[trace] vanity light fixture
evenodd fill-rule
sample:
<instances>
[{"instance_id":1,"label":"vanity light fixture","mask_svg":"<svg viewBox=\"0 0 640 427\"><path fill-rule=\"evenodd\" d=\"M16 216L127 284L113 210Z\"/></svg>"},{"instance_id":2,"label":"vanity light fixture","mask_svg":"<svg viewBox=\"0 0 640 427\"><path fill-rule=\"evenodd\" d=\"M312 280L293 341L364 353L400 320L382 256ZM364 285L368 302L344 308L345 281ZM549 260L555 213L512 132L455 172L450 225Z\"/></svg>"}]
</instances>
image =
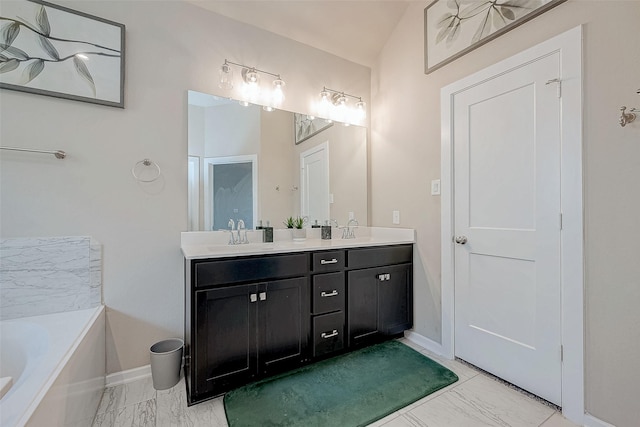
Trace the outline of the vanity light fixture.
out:
<instances>
[{"instance_id":1,"label":"vanity light fixture","mask_svg":"<svg viewBox=\"0 0 640 427\"><path fill-rule=\"evenodd\" d=\"M284 93L283 89L286 84L279 74L273 73L253 67L233 62L225 59L220 71L219 87L226 90L233 90L233 72L232 65L241 68L241 76L244 83L242 89L244 93L244 98L247 99L246 103L261 103L260 96L264 97L263 104L270 106L272 108L280 106L284 98ZM274 77L271 90L261 91L260 86L260 74L265 74Z\"/></svg>"},{"instance_id":2,"label":"vanity light fixture","mask_svg":"<svg viewBox=\"0 0 640 427\"><path fill-rule=\"evenodd\" d=\"M320 108L325 116L329 116L345 123L358 122L363 120L366 116L366 104L360 97L325 87L323 89L320 93ZM348 103L349 97L358 100L354 105L355 108L349 108Z\"/></svg>"}]
</instances>

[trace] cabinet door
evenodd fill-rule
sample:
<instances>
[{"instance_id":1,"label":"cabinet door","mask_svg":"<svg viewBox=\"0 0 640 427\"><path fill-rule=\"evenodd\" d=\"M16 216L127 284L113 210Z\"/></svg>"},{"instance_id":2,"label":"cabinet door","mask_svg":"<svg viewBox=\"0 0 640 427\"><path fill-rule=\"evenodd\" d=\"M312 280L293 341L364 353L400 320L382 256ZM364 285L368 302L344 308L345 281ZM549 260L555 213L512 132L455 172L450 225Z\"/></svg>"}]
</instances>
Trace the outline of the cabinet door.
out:
<instances>
[{"instance_id":1,"label":"cabinet door","mask_svg":"<svg viewBox=\"0 0 640 427\"><path fill-rule=\"evenodd\" d=\"M257 285L241 285L196 292L196 316L194 328L195 336L192 359L196 398L216 394L227 390L236 384L249 381L257 373L256 353Z\"/></svg>"},{"instance_id":2,"label":"cabinet door","mask_svg":"<svg viewBox=\"0 0 640 427\"><path fill-rule=\"evenodd\" d=\"M258 318L258 360L260 373L272 373L298 366L303 360L307 346L309 330L309 303L307 277L297 278L267 282L259 285Z\"/></svg>"},{"instance_id":3,"label":"cabinet door","mask_svg":"<svg viewBox=\"0 0 640 427\"><path fill-rule=\"evenodd\" d=\"M378 284L378 299L379 321L378 327L381 334L388 335L393 335L398 334L412 327L412 270L411 265L405 264L381 268L377 270Z\"/></svg>"},{"instance_id":4,"label":"cabinet door","mask_svg":"<svg viewBox=\"0 0 640 427\"><path fill-rule=\"evenodd\" d=\"M348 346L351 347L365 344L375 339L378 334L378 281L376 273L379 269L371 268L369 269L357 270L348 272L347 287L348 302L347 307L347 318Z\"/></svg>"}]
</instances>

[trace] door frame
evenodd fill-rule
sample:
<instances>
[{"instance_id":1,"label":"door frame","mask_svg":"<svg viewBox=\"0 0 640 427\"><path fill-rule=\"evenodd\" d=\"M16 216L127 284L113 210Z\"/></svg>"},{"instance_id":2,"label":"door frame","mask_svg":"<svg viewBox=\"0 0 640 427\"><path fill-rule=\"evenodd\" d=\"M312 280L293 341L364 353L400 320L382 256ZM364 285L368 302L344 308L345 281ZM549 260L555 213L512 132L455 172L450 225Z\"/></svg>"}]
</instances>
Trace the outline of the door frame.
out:
<instances>
[{"instance_id":1,"label":"door frame","mask_svg":"<svg viewBox=\"0 0 640 427\"><path fill-rule=\"evenodd\" d=\"M211 193L213 186L213 175L212 170L213 166L218 165L241 163L252 163L252 189L253 193L252 208L253 218L251 223L255 226L259 214L258 209L258 158L257 154L251 154L247 155L243 155L223 157L204 157L204 227L205 231L212 231L214 210L213 208L213 197Z\"/></svg>"},{"instance_id":2,"label":"door frame","mask_svg":"<svg viewBox=\"0 0 640 427\"><path fill-rule=\"evenodd\" d=\"M561 329L563 351L562 374L562 404L563 416L582 426L585 411L584 392L584 286L583 236L582 124L582 25L559 35L442 88L441 93L441 277L442 352L444 356L453 359L455 354L454 343L454 315L455 311L454 288L455 284L454 231L454 200L453 175L454 159L452 139L453 98L455 94L542 57L560 52L561 88L561 210L562 214L561 245Z\"/></svg>"}]
</instances>

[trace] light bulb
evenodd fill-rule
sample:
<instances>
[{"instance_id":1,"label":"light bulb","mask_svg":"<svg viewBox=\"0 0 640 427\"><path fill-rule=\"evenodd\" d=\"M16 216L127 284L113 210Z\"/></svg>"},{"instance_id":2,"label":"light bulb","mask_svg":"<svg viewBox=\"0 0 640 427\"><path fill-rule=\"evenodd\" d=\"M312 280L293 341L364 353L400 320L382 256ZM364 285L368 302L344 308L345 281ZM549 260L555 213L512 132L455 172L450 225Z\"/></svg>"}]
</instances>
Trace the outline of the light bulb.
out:
<instances>
[{"instance_id":1,"label":"light bulb","mask_svg":"<svg viewBox=\"0 0 640 427\"><path fill-rule=\"evenodd\" d=\"M333 103L335 107L335 119L341 122L347 122L348 120L347 98L343 93L337 93L333 95Z\"/></svg>"},{"instance_id":2,"label":"light bulb","mask_svg":"<svg viewBox=\"0 0 640 427\"><path fill-rule=\"evenodd\" d=\"M324 90L320 92L320 100L316 107L316 111L318 116L323 117L328 117L330 114L331 103L330 100L330 93L326 89L322 89Z\"/></svg>"},{"instance_id":3,"label":"light bulb","mask_svg":"<svg viewBox=\"0 0 640 427\"><path fill-rule=\"evenodd\" d=\"M355 116L356 120L363 120L366 116L366 104L364 101L360 100L355 104L356 110Z\"/></svg>"},{"instance_id":4,"label":"light bulb","mask_svg":"<svg viewBox=\"0 0 640 427\"><path fill-rule=\"evenodd\" d=\"M259 99L260 94L259 81L259 76L255 69L246 69L246 68L242 70L243 78L244 82L242 90L243 94L243 98L248 100L253 103L257 103Z\"/></svg>"},{"instance_id":5,"label":"light bulb","mask_svg":"<svg viewBox=\"0 0 640 427\"><path fill-rule=\"evenodd\" d=\"M219 82L218 86L222 89L229 90L233 89L233 71L230 66L230 65L225 62L219 71Z\"/></svg>"},{"instance_id":6,"label":"light bulb","mask_svg":"<svg viewBox=\"0 0 640 427\"><path fill-rule=\"evenodd\" d=\"M283 87L285 86L285 82L278 77L278 78L273 81L272 104L279 107L284 100L284 96Z\"/></svg>"},{"instance_id":7,"label":"light bulb","mask_svg":"<svg viewBox=\"0 0 640 427\"><path fill-rule=\"evenodd\" d=\"M257 85L259 82L259 76L255 69L250 69L246 71L245 76L245 82L249 84L253 84Z\"/></svg>"}]
</instances>

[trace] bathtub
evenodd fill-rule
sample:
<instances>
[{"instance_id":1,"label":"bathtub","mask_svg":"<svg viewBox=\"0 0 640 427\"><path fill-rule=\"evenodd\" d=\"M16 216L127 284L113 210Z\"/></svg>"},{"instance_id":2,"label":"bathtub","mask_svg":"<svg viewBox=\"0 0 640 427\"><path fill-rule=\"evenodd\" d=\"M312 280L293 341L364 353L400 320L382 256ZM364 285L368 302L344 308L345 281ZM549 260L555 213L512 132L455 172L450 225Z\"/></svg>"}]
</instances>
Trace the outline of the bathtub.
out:
<instances>
[{"instance_id":1,"label":"bathtub","mask_svg":"<svg viewBox=\"0 0 640 427\"><path fill-rule=\"evenodd\" d=\"M89 426L95 414L105 385L105 322L104 305L96 308L0 321L0 377L12 385L0 400L0 423L1 427L26 426Z\"/></svg>"}]
</instances>

